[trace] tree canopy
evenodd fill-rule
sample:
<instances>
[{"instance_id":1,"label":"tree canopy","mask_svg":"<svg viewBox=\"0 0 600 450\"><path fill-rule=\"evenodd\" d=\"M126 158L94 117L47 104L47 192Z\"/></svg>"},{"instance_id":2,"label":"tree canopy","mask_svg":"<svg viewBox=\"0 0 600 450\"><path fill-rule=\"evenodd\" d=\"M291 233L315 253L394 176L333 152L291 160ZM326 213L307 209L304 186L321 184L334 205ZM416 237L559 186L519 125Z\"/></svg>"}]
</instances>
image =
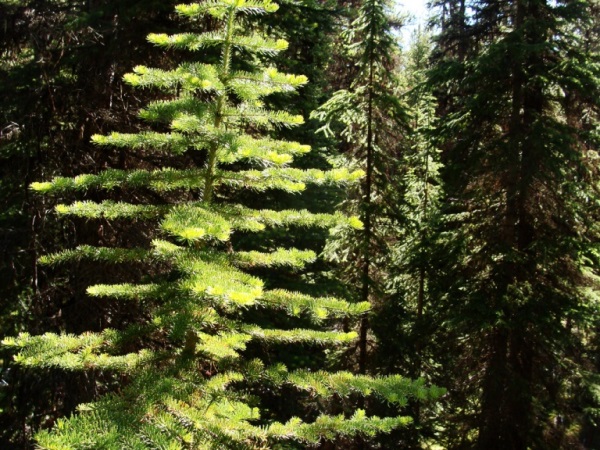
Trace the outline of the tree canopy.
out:
<instances>
[{"instance_id":1,"label":"tree canopy","mask_svg":"<svg viewBox=\"0 0 600 450\"><path fill-rule=\"evenodd\" d=\"M86 2L0 0L0 159L1 239L0 292L0 444L3 448L336 449L591 449L599 447L599 219L600 6L596 0L434 0L429 5L430 27L416 30L409 45L400 45L399 35L409 19L386 1L207 0L189 4L106 0Z\"/></svg>"}]
</instances>

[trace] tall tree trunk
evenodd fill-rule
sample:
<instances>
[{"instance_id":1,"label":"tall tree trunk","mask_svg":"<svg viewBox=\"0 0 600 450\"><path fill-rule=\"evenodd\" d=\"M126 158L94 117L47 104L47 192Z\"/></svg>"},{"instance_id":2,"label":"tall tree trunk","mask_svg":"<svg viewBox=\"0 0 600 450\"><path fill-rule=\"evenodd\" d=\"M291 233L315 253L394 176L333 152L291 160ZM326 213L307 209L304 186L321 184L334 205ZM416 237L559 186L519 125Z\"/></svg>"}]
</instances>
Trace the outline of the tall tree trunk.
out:
<instances>
[{"instance_id":1,"label":"tall tree trunk","mask_svg":"<svg viewBox=\"0 0 600 450\"><path fill-rule=\"evenodd\" d=\"M369 303L370 297L371 286L370 279L370 271L371 263L370 252L372 236L372 206L371 202L373 178L373 157L374 147L373 122L374 58L374 50L375 26L374 21L371 21L369 36L370 40L368 58L369 69L368 74L368 97L367 126L367 142L366 169L364 209L365 209L365 219L363 275L361 300ZM361 319L359 334L359 373L363 374L366 373L367 360L368 320L367 316Z\"/></svg>"},{"instance_id":2,"label":"tall tree trunk","mask_svg":"<svg viewBox=\"0 0 600 450\"><path fill-rule=\"evenodd\" d=\"M539 169L537 143L532 130L535 120L543 111L543 95L540 86L531 80L525 70L540 67L541 62L536 52L532 52L524 59L515 55L512 66L512 109L509 131L510 166L506 172L506 213L502 238L509 249L509 257L503 268L503 282L497 292L496 304L502 303L501 309L506 318L490 337L491 359L486 371L484 387L478 449L527 450L530 446L530 433L533 426L533 367L535 355L528 338L531 332L529 324L520 324L521 307L511 296L510 289L514 286L520 287L527 282L536 283L528 277L535 262L529 248L534 239L532 219L527 207L533 193L532 180ZM543 42L544 38L530 28L524 21L535 19L540 13L538 5L527 0L516 0L515 5L514 21L516 29L523 30L523 45L528 47Z\"/></svg>"}]
</instances>

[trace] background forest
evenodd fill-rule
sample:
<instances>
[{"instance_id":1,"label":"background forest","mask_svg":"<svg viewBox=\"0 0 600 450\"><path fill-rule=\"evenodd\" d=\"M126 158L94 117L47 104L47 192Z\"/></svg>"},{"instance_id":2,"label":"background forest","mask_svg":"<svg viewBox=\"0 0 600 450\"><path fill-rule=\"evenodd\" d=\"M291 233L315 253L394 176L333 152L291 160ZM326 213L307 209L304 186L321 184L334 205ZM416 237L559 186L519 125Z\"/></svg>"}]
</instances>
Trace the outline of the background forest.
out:
<instances>
[{"instance_id":1,"label":"background forest","mask_svg":"<svg viewBox=\"0 0 600 450\"><path fill-rule=\"evenodd\" d=\"M216 0L186 5L164 0L0 0L0 373L0 447L4 449L264 449L600 449L600 182L600 3L596 0L431 0L428 25L401 43L402 30L410 21L399 6L384 1L292 0Z\"/></svg>"}]
</instances>

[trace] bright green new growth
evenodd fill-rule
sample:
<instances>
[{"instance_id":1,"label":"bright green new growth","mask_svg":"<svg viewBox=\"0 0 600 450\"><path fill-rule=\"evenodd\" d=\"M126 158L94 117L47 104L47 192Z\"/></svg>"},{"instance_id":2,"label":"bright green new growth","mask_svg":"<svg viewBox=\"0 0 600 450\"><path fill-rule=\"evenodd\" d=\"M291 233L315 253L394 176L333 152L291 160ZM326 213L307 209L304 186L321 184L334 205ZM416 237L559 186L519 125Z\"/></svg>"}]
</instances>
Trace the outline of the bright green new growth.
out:
<instances>
[{"instance_id":1,"label":"bright green new growth","mask_svg":"<svg viewBox=\"0 0 600 450\"><path fill-rule=\"evenodd\" d=\"M122 387L119 395L107 395L91 405L81 405L79 414L59 421L54 429L37 435L40 448L179 449L271 448L279 442L295 442L301 445L315 444L324 439L387 432L410 421L407 417L368 417L359 409L350 417L322 414L308 423L296 417L280 422L261 412L260 402L252 393L255 386L268 386L275 391L286 385L306 394L307 410L322 409L321 399L348 398L350 394L372 395L392 404L405 405L408 398L431 399L440 395L439 391L397 376L377 378L301 370L290 373L280 364L269 367L259 360L247 361L243 354L251 341L263 346L296 344L325 346L346 344L356 339L356 334L316 329L324 320L360 316L369 310L368 303L353 304L331 297L317 297L281 289L269 290L261 279L246 271L256 267L298 270L316 259L314 251L273 247L263 251L236 250L230 240L233 234L259 232L266 228L333 227L362 228L360 220L340 214L313 214L308 211L255 209L224 202L227 194L242 188L258 192L273 189L301 193L307 185L356 183L363 175L361 171L300 169L285 167L296 156L310 151L306 145L247 134L247 130L265 130L302 124L303 117L266 109L261 99L269 94L290 92L307 82L306 77L284 74L269 66L243 72L234 69L236 52L271 55L287 48L287 42L245 32L244 16L277 11L277 6L269 0L219 0L176 7L180 15L193 19L209 14L221 25L217 31L172 35L151 34L148 41L163 47L197 51L216 46L221 52L220 64L184 63L171 72L139 66L124 79L133 86L158 88L175 97L150 104L139 114L143 119L169 125L169 132L116 133L92 137L95 144L177 155L192 151L202 152L206 160L203 168L143 170L106 170L102 172L32 184L32 189L44 194L117 190L168 193L170 197L196 200L152 205L109 200L101 202L81 201L56 207L57 213L93 219L159 221L158 236L148 248L110 248L85 245L41 257L41 264L56 265L86 260L107 264L147 264L168 275L149 283L96 284L87 288L90 301L137 302L150 318L120 330L109 329L96 333L31 336L26 334L4 340L3 345L18 351L17 362L28 367L52 367L67 370L109 370L129 374L130 384ZM269 309L312 320L314 328L268 329L244 320L242 313L250 307L258 311ZM257 169L236 170L232 163L255 164Z\"/></svg>"}]
</instances>

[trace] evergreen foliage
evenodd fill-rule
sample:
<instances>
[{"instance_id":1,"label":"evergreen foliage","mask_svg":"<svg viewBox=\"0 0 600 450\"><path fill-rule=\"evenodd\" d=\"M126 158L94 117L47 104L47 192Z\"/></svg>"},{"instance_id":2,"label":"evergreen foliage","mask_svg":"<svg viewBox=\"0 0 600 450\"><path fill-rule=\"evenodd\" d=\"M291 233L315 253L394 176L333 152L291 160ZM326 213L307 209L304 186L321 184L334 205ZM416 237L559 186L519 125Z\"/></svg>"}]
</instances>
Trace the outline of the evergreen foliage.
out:
<instances>
[{"instance_id":1,"label":"evergreen foliage","mask_svg":"<svg viewBox=\"0 0 600 450\"><path fill-rule=\"evenodd\" d=\"M431 258L431 241L436 222L439 217L442 191L440 153L430 138L435 118L436 101L430 86L426 85L432 43L430 34L417 29L413 35L408 49L403 53L399 70L400 85L411 114L409 122L411 131L398 162L399 170L394 180L398 198L395 221L387 233L388 251L386 274L382 281L385 298L373 311L372 327L377 343L373 356L374 364L380 373L397 373L412 377L423 377L427 379L436 372L436 361L432 350L438 345L432 338L435 333L434 324L429 317L436 308L430 301L429 281L436 276L436 267ZM418 403L411 404L415 425L407 434L412 442L435 442L438 414L442 409L422 408ZM437 383L446 383L446 380L438 379Z\"/></svg>"},{"instance_id":2,"label":"evergreen foliage","mask_svg":"<svg viewBox=\"0 0 600 450\"><path fill-rule=\"evenodd\" d=\"M0 0L0 336L0 448L33 450L35 433L41 448L317 448L583 449L600 447L598 186L600 5L597 0L432 0L434 51L426 34L418 34L410 49L399 54L388 5L382 1L305 0L276 4L255 0L218 0L178 6L169 1L108 0L77 2L58 0ZM449 388L435 408L421 406L442 393L430 383ZM325 260L319 257L330 229ZM302 119L324 102L306 125Z\"/></svg>"},{"instance_id":3,"label":"evergreen foliage","mask_svg":"<svg viewBox=\"0 0 600 450\"><path fill-rule=\"evenodd\" d=\"M0 217L0 335L12 335L24 330L37 334L62 328L78 331L106 320L114 311L101 310L79 298L78 275L64 272L50 281L47 269L36 263L39 254L85 242L98 235L93 226L75 226L70 220L59 222L52 219L53 199L30 194L29 183L58 174L83 173L107 165L123 168L132 157L123 158L115 151L98 150L90 142L90 135L118 125L123 130L136 128L130 121L130 109L136 109L146 94L132 96L120 81L123 69L133 60L143 60L150 64L162 64L163 56L149 50L144 38L148 30L168 30L171 25L173 2L140 2L136 0L110 0L78 2L66 2L62 0L1 0L0 6ZM98 378L79 373L66 373L58 370L30 371L14 364L9 354L3 352L0 356L0 448L19 450L33 448L32 435L37 428L72 410L78 402L87 401L104 385Z\"/></svg>"},{"instance_id":4,"label":"evergreen foliage","mask_svg":"<svg viewBox=\"0 0 600 450\"><path fill-rule=\"evenodd\" d=\"M580 372L587 364L581 352L591 334L590 321L597 317L597 303L586 294L599 288L585 261L597 242L597 144L599 71L598 52L583 42L590 28L590 2L518 0L506 2L482 1L438 1L444 12L430 83L439 95L440 113L435 135L443 151L444 215L438 225L432 253L438 274L430 285L436 310L429 318L436 328L437 358L442 369L437 376L451 382L452 398L446 410L445 445L482 449L579 448L577 406L569 405L570 390L581 382ZM469 435L464 429L478 430Z\"/></svg>"},{"instance_id":5,"label":"evergreen foliage","mask_svg":"<svg viewBox=\"0 0 600 450\"><path fill-rule=\"evenodd\" d=\"M381 300L389 253L389 233L398 217L399 190L395 189L396 177L399 171L400 154L408 132L407 109L398 96L398 81L394 75L397 42L393 34L394 24L390 17L390 8L386 1L368 0L359 8L355 19L344 33L345 47L350 63L354 65L356 73L353 81L349 87L335 92L329 100L312 114L325 124L320 130L329 135L334 135L349 145L347 155L350 165L365 169L365 178L358 192L354 192L351 199L345 206L346 210L360 214L365 226L362 236L342 231L333 239L329 241L327 252L330 258L343 263L344 278L354 292L360 292L360 301L376 303ZM365 373L367 369L368 320L363 318L360 329L358 362L359 372Z\"/></svg>"},{"instance_id":6,"label":"evergreen foliage","mask_svg":"<svg viewBox=\"0 0 600 450\"><path fill-rule=\"evenodd\" d=\"M433 146L429 137L435 118L435 99L429 87L425 84L431 49L431 36L419 30L412 37L411 45L403 56L400 72L400 84L406 93L405 98L411 113L410 120L411 133L407 137L407 144L398 161L399 171L395 181L400 199L397 205L396 222L388 238L388 264L384 287L389 296L387 301L381 304L373 323L374 330L379 338L377 362L382 369L390 372L403 371L421 376L420 361L427 359L419 355L428 340L421 333L429 333L421 329L427 320L423 318L427 302L427 280L431 275L432 268L427 253L427 242L431 235L431 228L439 212L441 188L439 150Z\"/></svg>"},{"instance_id":7,"label":"evergreen foliage","mask_svg":"<svg viewBox=\"0 0 600 450\"><path fill-rule=\"evenodd\" d=\"M408 54L399 54L394 28L400 23L391 14L388 2L368 1L362 4L354 21L344 34L347 57L355 73L351 85L335 94L313 114L325 123L321 130L338 138L350 164L366 171L365 181L344 203L345 210L360 213L365 223L365 231L342 230L329 239L326 249L327 256L342 265L340 272L350 291L363 301L374 305L368 320L362 319L357 362L360 371L372 371L376 373L401 373L415 378L425 376L428 359L424 354L429 331L423 331L423 312L427 287L428 261L422 247L429 235L429 221L435 214L439 189L438 168L438 153L426 136L435 117L435 100L429 89L423 86L430 42L422 35ZM431 416L427 428L420 416L425 414L415 402L407 406L415 420L415 426L383 438L377 442L385 448L417 447L431 431ZM371 404L374 411L386 410L382 405Z\"/></svg>"},{"instance_id":8,"label":"evergreen foliage","mask_svg":"<svg viewBox=\"0 0 600 450\"><path fill-rule=\"evenodd\" d=\"M300 344L316 346L341 345L355 340L356 332L324 331L318 325L329 317L359 317L369 309L366 303L351 304L336 298L312 296L280 289L268 290L252 268L299 268L315 260L315 252L264 244L261 251L234 248L231 237L235 233L258 233L268 228L282 227L361 228L359 219L338 214L315 214L308 211L255 209L227 201L240 190L301 192L307 183L349 185L361 179L362 171L285 168L295 155L308 152L307 146L265 137L264 132L302 124L303 117L267 108L263 99L271 94L291 92L308 81L302 76L283 74L263 63L264 58L287 48L287 42L250 31L249 19L254 15L277 11L277 5L267 0L228 0L176 6L178 14L196 23L207 18L215 30L176 34L150 34L148 40L159 47L197 52L219 52L217 64L182 63L173 71L138 66L124 80L133 87L158 89L162 96L139 113L161 131L94 136L94 142L103 147L131 148L148 154L173 155L173 166L156 168L149 164L136 170L114 169L31 184L38 193L69 196L82 193L95 197L110 196L106 201L84 200L56 207L58 214L92 220L126 221L142 232L144 245L82 246L44 256L40 261L46 265L75 264L84 259L103 264L145 264L148 270L132 281L87 286L89 301L131 303L139 315L97 331L80 334L24 334L3 340L4 347L19 353L14 360L23 367L119 374L119 391L79 407L77 415L59 420L53 430L37 434L40 448L269 448L287 444L314 445L323 440L385 432L406 424L410 418L366 416L362 409L348 415L333 415L325 411L307 414L333 397L345 399L352 395L377 396L392 404L403 405L409 397L422 400L437 398L442 391L396 376L374 378L301 370L288 372L286 367L247 357L246 353L266 354L248 347ZM301 398L299 413L306 417L284 417L261 402L261 392L282 390L293 387ZM248 319L248 310L275 310L295 316L308 314L312 327L272 328ZM181 155L201 164L201 169L175 156Z\"/></svg>"}]
</instances>

